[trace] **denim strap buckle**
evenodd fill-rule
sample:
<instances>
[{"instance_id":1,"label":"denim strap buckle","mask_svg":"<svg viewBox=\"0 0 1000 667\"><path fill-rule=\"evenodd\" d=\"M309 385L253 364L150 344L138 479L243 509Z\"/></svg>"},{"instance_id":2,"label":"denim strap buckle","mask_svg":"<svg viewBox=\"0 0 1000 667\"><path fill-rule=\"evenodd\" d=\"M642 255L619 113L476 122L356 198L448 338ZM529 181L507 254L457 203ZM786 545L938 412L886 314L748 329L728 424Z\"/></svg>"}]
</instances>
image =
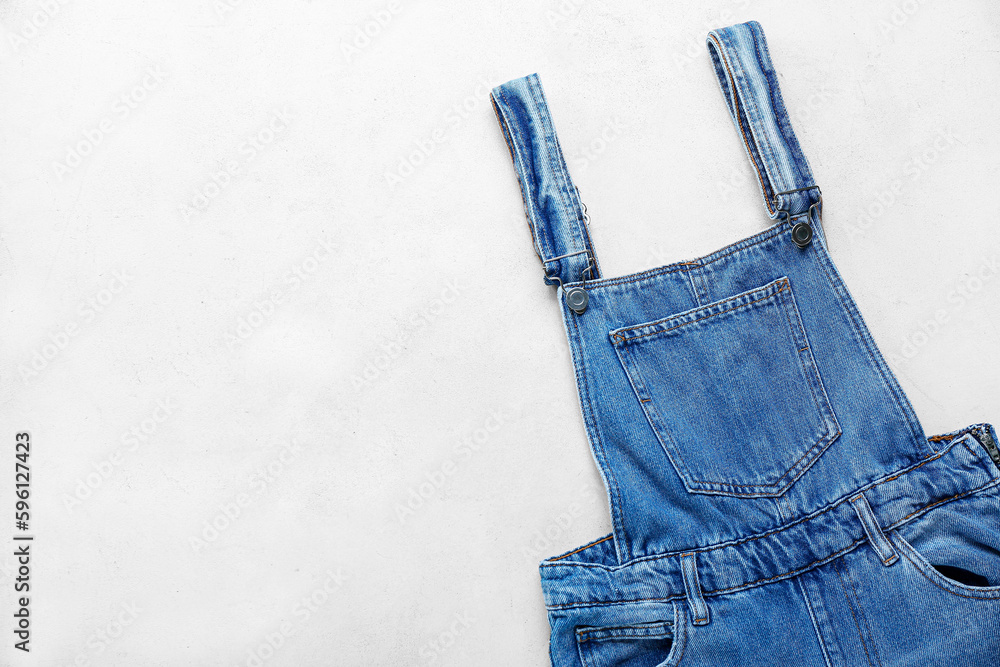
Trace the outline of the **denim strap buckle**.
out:
<instances>
[{"instance_id":1,"label":"denim strap buckle","mask_svg":"<svg viewBox=\"0 0 1000 667\"><path fill-rule=\"evenodd\" d=\"M786 221L792 228L792 241L800 248L804 248L810 244L813 236L811 224L814 219L822 231L822 194L819 186L814 185L781 192L774 194L775 207L779 206L780 196L816 189L820 200L810 205L806 212L792 217L788 211L778 208L777 213L779 217L783 215ZM803 217L806 219L794 223L791 221L796 217Z\"/></svg>"},{"instance_id":2,"label":"denim strap buckle","mask_svg":"<svg viewBox=\"0 0 1000 667\"><path fill-rule=\"evenodd\" d=\"M808 213L810 218L821 199L810 168L791 125L783 100L762 27L754 20L709 32L707 45L719 83L732 118L740 134L749 159L756 173L766 209L772 220L781 216L792 218ZM812 229L800 228L800 236L792 235L797 244L808 243L807 235Z\"/></svg>"},{"instance_id":3,"label":"denim strap buckle","mask_svg":"<svg viewBox=\"0 0 1000 667\"><path fill-rule=\"evenodd\" d=\"M555 129L547 101L538 74L534 73L504 83L491 90L491 101L510 153L520 188L535 252L542 263L546 284L559 285L600 277L600 269L593 248L588 226L589 216L570 175Z\"/></svg>"}]
</instances>

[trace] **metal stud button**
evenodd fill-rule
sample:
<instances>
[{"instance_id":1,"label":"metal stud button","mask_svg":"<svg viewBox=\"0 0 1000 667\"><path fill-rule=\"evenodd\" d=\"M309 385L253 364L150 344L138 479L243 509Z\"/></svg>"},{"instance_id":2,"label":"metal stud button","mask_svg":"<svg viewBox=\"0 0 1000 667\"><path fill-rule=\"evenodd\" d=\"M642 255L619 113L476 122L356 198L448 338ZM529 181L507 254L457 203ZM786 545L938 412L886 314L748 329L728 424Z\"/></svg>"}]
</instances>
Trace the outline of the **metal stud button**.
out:
<instances>
[{"instance_id":1,"label":"metal stud button","mask_svg":"<svg viewBox=\"0 0 1000 667\"><path fill-rule=\"evenodd\" d=\"M579 315L585 311L589 302L589 296L586 290L580 287L573 287L566 294L566 302L570 309Z\"/></svg>"},{"instance_id":2,"label":"metal stud button","mask_svg":"<svg viewBox=\"0 0 1000 667\"><path fill-rule=\"evenodd\" d=\"M803 248L809 245L813 236L813 232L811 226L805 222L799 222L792 226L791 232L793 241L798 247Z\"/></svg>"}]
</instances>

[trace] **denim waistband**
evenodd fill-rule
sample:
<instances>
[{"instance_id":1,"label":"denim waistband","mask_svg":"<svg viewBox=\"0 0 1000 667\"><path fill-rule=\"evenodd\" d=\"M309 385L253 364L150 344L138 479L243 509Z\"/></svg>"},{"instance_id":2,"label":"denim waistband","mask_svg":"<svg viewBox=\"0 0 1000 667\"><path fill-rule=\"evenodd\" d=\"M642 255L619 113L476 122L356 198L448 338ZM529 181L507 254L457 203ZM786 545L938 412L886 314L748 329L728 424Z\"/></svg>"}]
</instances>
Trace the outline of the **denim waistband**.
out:
<instances>
[{"instance_id":1,"label":"denim waistband","mask_svg":"<svg viewBox=\"0 0 1000 667\"><path fill-rule=\"evenodd\" d=\"M990 424L978 424L931 439L948 444L941 450L918 463L863 486L827 506L776 529L734 541L691 550L645 556L617 566L566 559L569 555L586 558L586 548L543 561L540 570L545 601L548 609L668 600L686 597L681 557L695 553L700 585L704 596L719 596L793 576L834 559L869 541L863 525L850 501L862 493L869 504L880 527L890 531L937 506L1000 483L1000 470L976 435L997 442L996 432Z\"/></svg>"}]
</instances>

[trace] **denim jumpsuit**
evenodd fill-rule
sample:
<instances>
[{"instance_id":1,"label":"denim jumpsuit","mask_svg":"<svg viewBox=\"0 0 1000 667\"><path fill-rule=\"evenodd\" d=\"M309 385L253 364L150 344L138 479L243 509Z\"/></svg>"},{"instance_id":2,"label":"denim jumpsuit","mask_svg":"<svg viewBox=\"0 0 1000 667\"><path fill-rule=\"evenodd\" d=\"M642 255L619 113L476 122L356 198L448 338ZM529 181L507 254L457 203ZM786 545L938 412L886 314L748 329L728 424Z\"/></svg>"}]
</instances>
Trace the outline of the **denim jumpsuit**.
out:
<instances>
[{"instance_id":1,"label":"denim jumpsuit","mask_svg":"<svg viewBox=\"0 0 1000 667\"><path fill-rule=\"evenodd\" d=\"M724 98L760 186L771 227L708 255L629 275L603 276L590 236L584 206L572 184L537 73L509 81L492 89L492 102L515 168L536 253L542 262L546 284L555 285L572 359L586 433L607 492L613 532L539 564L550 629L550 659L554 666L803 665L820 667L975 666L996 664L1000 656L1000 461L995 429L985 422L929 437L875 343L829 253L821 221L822 198L789 121L762 29L753 21L709 32L707 46Z\"/></svg>"}]
</instances>

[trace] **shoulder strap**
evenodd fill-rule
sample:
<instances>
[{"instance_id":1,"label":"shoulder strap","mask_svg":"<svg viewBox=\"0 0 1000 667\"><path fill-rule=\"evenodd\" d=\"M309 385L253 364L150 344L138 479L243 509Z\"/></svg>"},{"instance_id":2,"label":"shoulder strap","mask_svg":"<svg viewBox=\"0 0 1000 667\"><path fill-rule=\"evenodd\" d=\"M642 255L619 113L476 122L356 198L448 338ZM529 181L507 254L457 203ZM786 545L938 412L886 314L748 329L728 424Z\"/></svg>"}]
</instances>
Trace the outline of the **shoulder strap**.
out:
<instances>
[{"instance_id":1,"label":"shoulder strap","mask_svg":"<svg viewBox=\"0 0 1000 667\"><path fill-rule=\"evenodd\" d=\"M576 188L572 183L554 127L538 74L534 73L508 82L491 89L493 107L507 143L521 190L526 214L536 253L542 261L546 284L569 283L599 278L600 272L587 227L585 211Z\"/></svg>"},{"instance_id":2,"label":"shoulder strap","mask_svg":"<svg viewBox=\"0 0 1000 667\"><path fill-rule=\"evenodd\" d=\"M711 31L708 35L707 44L719 82L735 125L740 132L749 158L757 174L766 208L770 218L786 217L790 223L794 217L805 216L811 221L821 213L821 194L813 179L812 172L796 138L786 111L762 27L755 20Z\"/></svg>"}]
</instances>

